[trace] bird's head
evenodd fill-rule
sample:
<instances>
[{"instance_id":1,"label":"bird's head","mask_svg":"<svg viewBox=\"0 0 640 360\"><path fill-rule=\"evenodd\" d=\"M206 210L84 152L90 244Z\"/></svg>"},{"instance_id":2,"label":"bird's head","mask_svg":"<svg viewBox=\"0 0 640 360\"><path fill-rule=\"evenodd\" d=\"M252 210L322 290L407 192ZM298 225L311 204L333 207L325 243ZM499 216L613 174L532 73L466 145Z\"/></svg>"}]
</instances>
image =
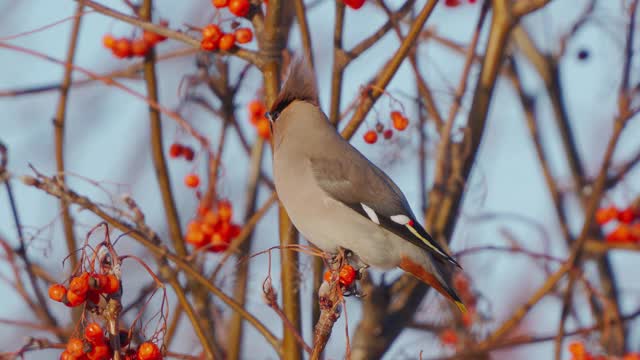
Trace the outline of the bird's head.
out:
<instances>
[{"instance_id":1,"label":"bird's head","mask_svg":"<svg viewBox=\"0 0 640 360\"><path fill-rule=\"evenodd\" d=\"M275 140L282 135L293 121L298 121L302 122L307 121L314 116L310 113L306 113L305 108L314 113L319 110L319 104L318 95L314 72L308 62L304 57L299 56L294 59L289 67L288 74L279 94L266 115L271 123Z\"/></svg>"}]
</instances>

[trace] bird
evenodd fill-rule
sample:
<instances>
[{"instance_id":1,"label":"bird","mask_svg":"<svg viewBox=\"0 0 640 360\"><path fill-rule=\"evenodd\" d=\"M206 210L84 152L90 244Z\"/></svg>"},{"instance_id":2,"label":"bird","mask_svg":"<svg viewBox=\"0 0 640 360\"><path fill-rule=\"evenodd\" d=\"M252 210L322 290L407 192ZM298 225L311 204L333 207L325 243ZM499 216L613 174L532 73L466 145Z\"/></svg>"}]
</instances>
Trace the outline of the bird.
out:
<instances>
[{"instance_id":1,"label":"bird","mask_svg":"<svg viewBox=\"0 0 640 360\"><path fill-rule=\"evenodd\" d=\"M294 225L307 240L326 253L335 254L342 248L352 251L364 264L385 270L399 267L435 289L446 298L454 302L463 313L467 309L451 284L452 273L460 266L446 250L434 240L418 221L402 191L387 174L376 166L339 134L320 107L314 73L306 59L299 56L292 60L287 76L280 91L266 115L270 122L272 133L274 186L280 201Z\"/></svg>"}]
</instances>

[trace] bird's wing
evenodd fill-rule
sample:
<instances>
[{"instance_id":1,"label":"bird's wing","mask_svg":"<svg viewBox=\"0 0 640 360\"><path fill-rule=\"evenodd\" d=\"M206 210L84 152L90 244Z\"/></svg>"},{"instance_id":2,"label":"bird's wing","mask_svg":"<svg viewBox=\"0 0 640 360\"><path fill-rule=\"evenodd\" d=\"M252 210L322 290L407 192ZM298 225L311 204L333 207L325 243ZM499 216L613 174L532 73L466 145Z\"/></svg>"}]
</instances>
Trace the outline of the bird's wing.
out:
<instances>
[{"instance_id":1,"label":"bird's wing","mask_svg":"<svg viewBox=\"0 0 640 360\"><path fill-rule=\"evenodd\" d=\"M315 179L320 188L332 198L347 206L360 215L415 245L432 253L443 260L459 265L426 231L416 219L404 195L395 183L383 172L358 152L344 151L344 157L336 158L310 158L310 165Z\"/></svg>"}]
</instances>

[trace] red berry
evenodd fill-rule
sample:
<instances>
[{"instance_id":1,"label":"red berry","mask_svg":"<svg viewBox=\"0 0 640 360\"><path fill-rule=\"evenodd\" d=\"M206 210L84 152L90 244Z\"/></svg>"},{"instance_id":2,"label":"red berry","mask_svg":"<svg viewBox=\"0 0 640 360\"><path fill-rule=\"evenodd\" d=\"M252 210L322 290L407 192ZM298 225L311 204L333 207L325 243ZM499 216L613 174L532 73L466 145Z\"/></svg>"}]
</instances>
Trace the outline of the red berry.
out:
<instances>
[{"instance_id":1,"label":"red berry","mask_svg":"<svg viewBox=\"0 0 640 360\"><path fill-rule=\"evenodd\" d=\"M270 138L271 134L271 126L270 121L263 117L258 120L256 124L256 128L258 135L262 138L267 140Z\"/></svg>"},{"instance_id":2,"label":"red berry","mask_svg":"<svg viewBox=\"0 0 640 360\"><path fill-rule=\"evenodd\" d=\"M136 39L132 41L131 48L132 54L135 56L145 56L148 52L150 48L149 44L142 38L138 39Z\"/></svg>"},{"instance_id":3,"label":"red berry","mask_svg":"<svg viewBox=\"0 0 640 360\"><path fill-rule=\"evenodd\" d=\"M229 222L232 217L232 207L231 203L227 200L220 200L218 204L218 214L220 221L227 222Z\"/></svg>"},{"instance_id":4,"label":"red berry","mask_svg":"<svg viewBox=\"0 0 640 360\"><path fill-rule=\"evenodd\" d=\"M170 146L169 151L169 156L172 158L176 158L183 154L183 148L184 148L181 144L177 143L174 143Z\"/></svg>"},{"instance_id":5,"label":"red berry","mask_svg":"<svg viewBox=\"0 0 640 360\"><path fill-rule=\"evenodd\" d=\"M576 358L581 359L585 358L586 354L586 351L583 343L578 341L577 342L573 342L569 344L568 349L571 354Z\"/></svg>"},{"instance_id":6,"label":"red berry","mask_svg":"<svg viewBox=\"0 0 640 360\"><path fill-rule=\"evenodd\" d=\"M103 344L94 344L92 347L91 351L87 353L87 358L90 360L109 360L111 357L111 351L110 346L105 343L101 343Z\"/></svg>"},{"instance_id":7,"label":"red berry","mask_svg":"<svg viewBox=\"0 0 640 360\"><path fill-rule=\"evenodd\" d=\"M217 50L218 47L218 43L210 39L202 39L201 42L200 46L202 50L207 51L213 51Z\"/></svg>"},{"instance_id":8,"label":"red berry","mask_svg":"<svg viewBox=\"0 0 640 360\"><path fill-rule=\"evenodd\" d=\"M48 293L50 298L53 300L58 302L62 302L67 292L67 290L63 285L59 284L55 284L50 286Z\"/></svg>"},{"instance_id":9,"label":"red berry","mask_svg":"<svg viewBox=\"0 0 640 360\"><path fill-rule=\"evenodd\" d=\"M60 355L59 359L62 360L76 360L77 358L76 356L72 355L66 350L64 350Z\"/></svg>"},{"instance_id":10,"label":"red berry","mask_svg":"<svg viewBox=\"0 0 640 360\"><path fill-rule=\"evenodd\" d=\"M595 217L596 221L599 225L603 225L614 219L618 216L618 212L616 208L612 206L605 208L601 208L596 211Z\"/></svg>"},{"instance_id":11,"label":"red berry","mask_svg":"<svg viewBox=\"0 0 640 360\"><path fill-rule=\"evenodd\" d=\"M626 224L630 224L634 220L636 216L636 212L633 208L629 207L617 213L617 219L621 222Z\"/></svg>"},{"instance_id":12,"label":"red berry","mask_svg":"<svg viewBox=\"0 0 640 360\"><path fill-rule=\"evenodd\" d=\"M103 287L102 286L101 292L107 294L112 294L117 292L120 288L120 282L118 278L114 275L109 273L106 277L107 281Z\"/></svg>"},{"instance_id":13,"label":"red berry","mask_svg":"<svg viewBox=\"0 0 640 360\"><path fill-rule=\"evenodd\" d=\"M182 148L182 154L187 161L191 161L193 160L195 155L194 150L190 147L187 146Z\"/></svg>"},{"instance_id":14,"label":"red berry","mask_svg":"<svg viewBox=\"0 0 640 360\"><path fill-rule=\"evenodd\" d=\"M202 35L203 39L209 39L213 41L217 45L218 41L219 41L223 34L222 30L220 29L218 25L214 24L207 24L202 30Z\"/></svg>"},{"instance_id":15,"label":"red berry","mask_svg":"<svg viewBox=\"0 0 640 360\"><path fill-rule=\"evenodd\" d=\"M199 176L196 174L195 174L192 173L185 176L184 181L185 185L190 188L195 188L199 186L200 182Z\"/></svg>"},{"instance_id":16,"label":"red berry","mask_svg":"<svg viewBox=\"0 0 640 360\"><path fill-rule=\"evenodd\" d=\"M132 56L132 45L130 40L125 38L121 38L116 40L113 47L112 46L112 51L115 56L119 58L128 58Z\"/></svg>"},{"instance_id":17,"label":"red berry","mask_svg":"<svg viewBox=\"0 0 640 360\"><path fill-rule=\"evenodd\" d=\"M356 10L362 7L365 1L366 0L343 0L344 4Z\"/></svg>"},{"instance_id":18,"label":"red berry","mask_svg":"<svg viewBox=\"0 0 640 360\"><path fill-rule=\"evenodd\" d=\"M234 47L235 43L235 38L233 34L224 34L220 39L219 44L219 48L224 51L227 51Z\"/></svg>"},{"instance_id":19,"label":"red berry","mask_svg":"<svg viewBox=\"0 0 640 360\"><path fill-rule=\"evenodd\" d=\"M383 131L383 135L384 139L391 139L393 135L393 130L391 129L387 129Z\"/></svg>"},{"instance_id":20,"label":"red berry","mask_svg":"<svg viewBox=\"0 0 640 360\"><path fill-rule=\"evenodd\" d=\"M349 266L348 264L343 266L340 270L339 275L339 280L342 285L347 286L351 285L355 279L356 277L356 272L354 268L350 265Z\"/></svg>"},{"instance_id":21,"label":"red berry","mask_svg":"<svg viewBox=\"0 0 640 360\"><path fill-rule=\"evenodd\" d=\"M209 251L214 252L221 252L225 251L228 247L230 241L219 233L214 233L211 238L210 244L208 248Z\"/></svg>"},{"instance_id":22,"label":"red berry","mask_svg":"<svg viewBox=\"0 0 640 360\"><path fill-rule=\"evenodd\" d=\"M77 338L70 338L68 342L67 343L66 350L70 355L75 356L80 356L84 354L84 344L81 339Z\"/></svg>"},{"instance_id":23,"label":"red berry","mask_svg":"<svg viewBox=\"0 0 640 360\"><path fill-rule=\"evenodd\" d=\"M616 228L610 233L606 237L606 241L612 243L623 243L632 241L633 237L631 232L629 226L622 224L624 225L620 225Z\"/></svg>"},{"instance_id":24,"label":"red berry","mask_svg":"<svg viewBox=\"0 0 640 360\"><path fill-rule=\"evenodd\" d=\"M398 111L394 111L392 112L391 113L391 117L393 125L397 130L402 131L406 129L408 125L409 122L407 118Z\"/></svg>"},{"instance_id":25,"label":"red berry","mask_svg":"<svg viewBox=\"0 0 640 360\"><path fill-rule=\"evenodd\" d=\"M448 7L456 7L460 5L461 5L460 0L445 0L444 4Z\"/></svg>"},{"instance_id":26,"label":"red berry","mask_svg":"<svg viewBox=\"0 0 640 360\"><path fill-rule=\"evenodd\" d=\"M229 0L212 0L212 5L217 8L223 8L228 6L229 2Z\"/></svg>"},{"instance_id":27,"label":"red berry","mask_svg":"<svg viewBox=\"0 0 640 360\"><path fill-rule=\"evenodd\" d=\"M151 342L144 342L139 346L138 351L138 356L139 360L158 360L162 359L162 354L161 356L160 350L156 344Z\"/></svg>"},{"instance_id":28,"label":"red berry","mask_svg":"<svg viewBox=\"0 0 640 360\"><path fill-rule=\"evenodd\" d=\"M86 292L84 295L80 295L72 291L67 291L66 296L66 301L64 301L65 305L69 306L70 307L74 307L79 305L83 303L86 299Z\"/></svg>"},{"instance_id":29,"label":"red berry","mask_svg":"<svg viewBox=\"0 0 640 360\"><path fill-rule=\"evenodd\" d=\"M89 290L89 275L86 271L79 276L75 277L70 281L69 290L79 295L85 295Z\"/></svg>"},{"instance_id":30,"label":"red berry","mask_svg":"<svg viewBox=\"0 0 640 360\"><path fill-rule=\"evenodd\" d=\"M116 39L110 34L107 34L103 36L102 41L104 47L108 49L112 49L114 47Z\"/></svg>"},{"instance_id":31,"label":"red berry","mask_svg":"<svg viewBox=\"0 0 640 360\"><path fill-rule=\"evenodd\" d=\"M104 333L103 330L98 323L93 322L88 324L87 324L84 330L84 338L88 341L93 344L103 344L105 341Z\"/></svg>"},{"instance_id":32,"label":"red berry","mask_svg":"<svg viewBox=\"0 0 640 360\"><path fill-rule=\"evenodd\" d=\"M205 233L200 230L196 230L198 231L190 231L186 233L185 240L186 242L191 244L197 247L201 247L205 245L207 240Z\"/></svg>"},{"instance_id":33,"label":"red berry","mask_svg":"<svg viewBox=\"0 0 640 360\"><path fill-rule=\"evenodd\" d=\"M228 7L229 7L229 11L233 14L239 17L243 17L247 15L249 12L250 8L250 4L248 0L230 0Z\"/></svg>"},{"instance_id":34,"label":"red berry","mask_svg":"<svg viewBox=\"0 0 640 360\"><path fill-rule=\"evenodd\" d=\"M239 28L235 30L234 35L235 39L239 44L243 44L248 43L252 41L253 35L252 30L248 28Z\"/></svg>"},{"instance_id":35,"label":"red berry","mask_svg":"<svg viewBox=\"0 0 640 360\"><path fill-rule=\"evenodd\" d=\"M363 137L365 142L369 144L374 144L377 140L378 136L376 132L372 130L370 130L366 132Z\"/></svg>"},{"instance_id":36,"label":"red berry","mask_svg":"<svg viewBox=\"0 0 640 360\"><path fill-rule=\"evenodd\" d=\"M445 345L451 346L455 346L458 342L458 337L456 332L452 329L446 329L440 333L440 341Z\"/></svg>"}]
</instances>

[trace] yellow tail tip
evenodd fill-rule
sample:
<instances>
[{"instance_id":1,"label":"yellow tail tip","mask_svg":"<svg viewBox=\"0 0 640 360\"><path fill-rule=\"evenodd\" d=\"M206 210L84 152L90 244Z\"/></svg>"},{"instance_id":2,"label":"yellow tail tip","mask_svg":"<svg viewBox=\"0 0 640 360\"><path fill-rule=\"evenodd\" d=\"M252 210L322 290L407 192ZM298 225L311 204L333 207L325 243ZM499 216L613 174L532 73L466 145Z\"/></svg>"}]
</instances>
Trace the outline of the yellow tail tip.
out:
<instances>
[{"instance_id":1,"label":"yellow tail tip","mask_svg":"<svg viewBox=\"0 0 640 360\"><path fill-rule=\"evenodd\" d=\"M455 301L455 303L458 308L463 314L467 312L467 308L466 307L463 303L459 301Z\"/></svg>"}]
</instances>

